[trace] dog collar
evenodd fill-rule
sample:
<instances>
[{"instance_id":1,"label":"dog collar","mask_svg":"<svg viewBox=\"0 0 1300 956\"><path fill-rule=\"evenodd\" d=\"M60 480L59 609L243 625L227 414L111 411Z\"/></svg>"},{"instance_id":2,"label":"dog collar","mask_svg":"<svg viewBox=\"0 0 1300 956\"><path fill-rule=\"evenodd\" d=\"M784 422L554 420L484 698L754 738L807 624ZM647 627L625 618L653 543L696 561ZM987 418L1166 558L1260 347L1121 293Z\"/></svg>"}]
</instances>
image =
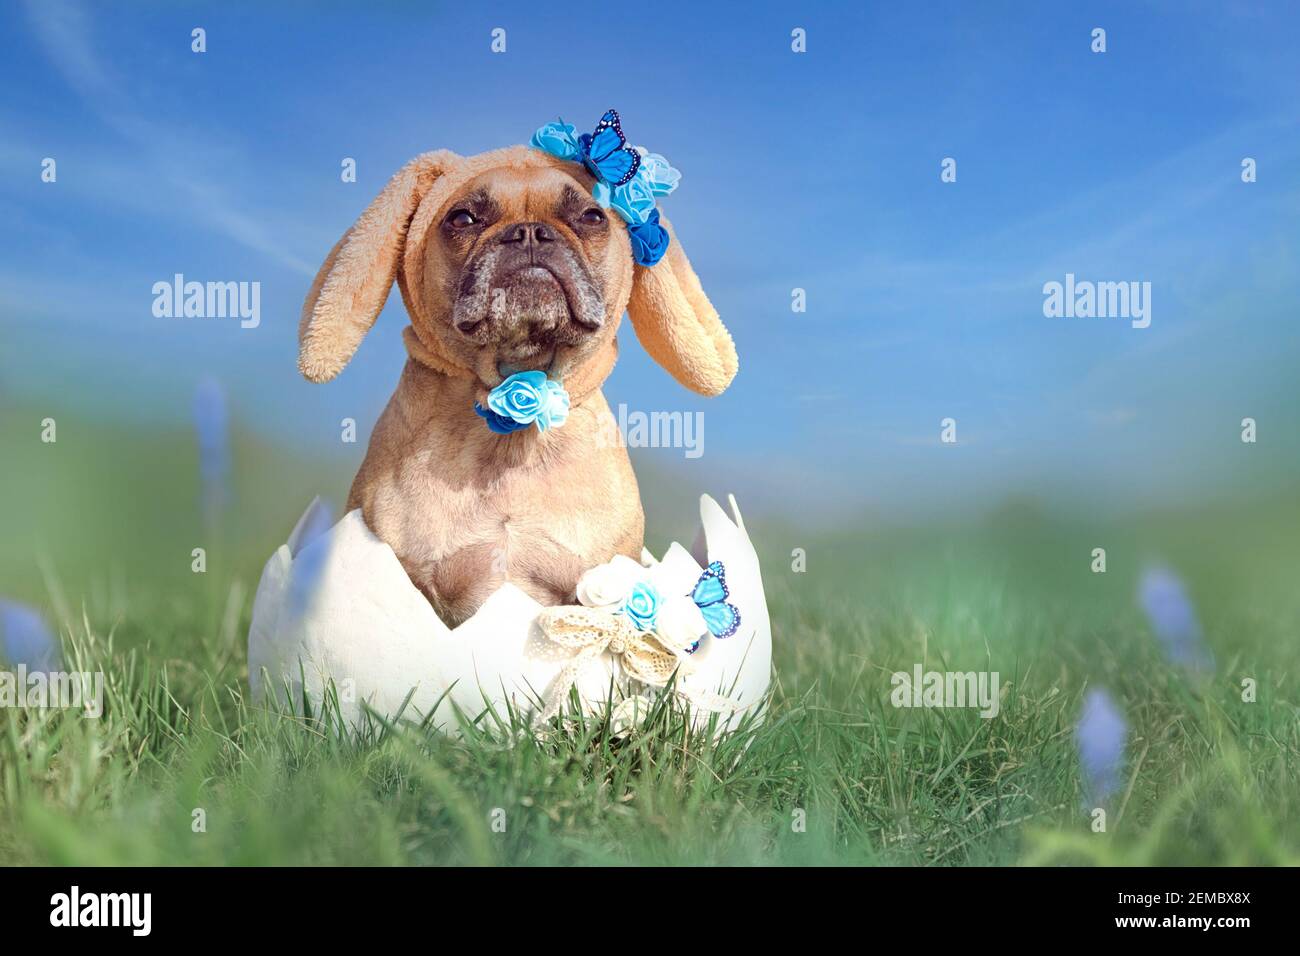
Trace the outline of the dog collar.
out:
<instances>
[{"instance_id":1,"label":"dog collar","mask_svg":"<svg viewBox=\"0 0 1300 956\"><path fill-rule=\"evenodd\" d=\"M471 369L454 363L425 343L412 326L408 325L403 330L403 343L410 357L420 364L438 373L454 377L473 379L475 375Z\"/></svg>"},{"instance_id":2,"label":"dog collar","mask_svg":"<svg viewBox=\"0 0 1300 956\"><path fill-rule=\"evenodd\" d=\"M567 394L569 409L578 407L592 394L596 392L611 372L617 360L617 339L611 338L604 348L580 367L573 370L562 387ZM453 362L422 340L413 326L408 325L403 330L403 342L411 360L433 372L450 377L478 381L473 370ZM483 403L475 403L476 412Z\"/></svg>"}]
</instances>

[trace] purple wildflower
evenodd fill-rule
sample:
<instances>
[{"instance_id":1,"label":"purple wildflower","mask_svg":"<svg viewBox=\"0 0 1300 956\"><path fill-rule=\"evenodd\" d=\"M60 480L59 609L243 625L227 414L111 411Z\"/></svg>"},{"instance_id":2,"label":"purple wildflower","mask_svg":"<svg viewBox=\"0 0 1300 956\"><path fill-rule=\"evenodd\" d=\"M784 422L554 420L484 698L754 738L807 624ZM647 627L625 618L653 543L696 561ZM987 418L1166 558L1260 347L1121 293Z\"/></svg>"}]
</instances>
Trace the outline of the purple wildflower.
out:
<instances>
[{"instance_id":1,"label":"purple wildflower","mask_svg":"<svg viewBox=\"0 0 1300 956\"><path fill-rule=\"evenodd\" d=\"M289 544L293 559L293 569L290 588L290 606L292 613L299 615L305 614L313 603L330 556L333 539L327 536L334 524L331 506L318 496L313 501L290 536Z\"/></svg>"},{"instance_id":2,"label":"purple wildflower","mask_svg":"<svg viewBox=\"0 0 1300 956\"><path fill-rule=\"evenodd\" d=\"M1088 691L1076 730L1076 738L1084 780L1085 794L1090 806L1100 805L1118 789L1121 781L1127 730L1125 720L1106 691L1101 688Z\"/></svg>"},{"instance_id":3,"label":"purple wildflower","mask_svg":"<svg viewBox=\"0 0 1300 956\"><path fill-rule=\"evenodd\" d=\"M1193 606L1182 581L1175 572L1165 566L1153 566L1144 570L1139 583L1139 601L1153 631L1169 658L1176 664L1192 670L1212 670L1214 665L1213 655L1203 642L1201 628Z\"/></svg>"},{"instance_id":4,"label":"purple wildflower","mask_svg":"<svg viewBox=\"0 0 1300 956\"><path fill-rule=\"evenodd\" d=\"M60 666L60 655L58 645L52 632L39 612L28 606L5 600L0 600L0 657L12 666L23 665L29 672L58 670Z\"/></svg>"},{"instance_id":5,"label":"purple wildflower","mask_svg":"<svg viewBox=\"0 0 1300 956\"><path fill-rule=\"evenodd\" d=\"M198 445L203 515L207 521L215 522L227 503L230 466L229 421L225 390L219 381L207 376L199 382L194 395L193 416Z\"/></svg>"}]
</instances>

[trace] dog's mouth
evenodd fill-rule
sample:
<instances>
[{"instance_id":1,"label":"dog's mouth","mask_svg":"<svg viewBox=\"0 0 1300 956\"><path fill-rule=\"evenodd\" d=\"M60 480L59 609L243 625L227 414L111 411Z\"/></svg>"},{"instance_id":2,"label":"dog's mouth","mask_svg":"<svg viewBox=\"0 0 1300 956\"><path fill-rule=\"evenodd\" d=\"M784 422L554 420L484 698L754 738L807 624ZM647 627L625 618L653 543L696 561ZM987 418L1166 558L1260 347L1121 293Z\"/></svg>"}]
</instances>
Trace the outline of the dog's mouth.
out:
<instances>
[{"instance_id":1,"label":"dog's mouth","mask_svg":"<svg viewBox=\"0 0 1300 956\"><path fill-rule=\"evenodd\" d=\"M580 320L573 278L563 270L556 270L547 265L535 262L524 265L504 276L498 277L499 287L508 290L508 302L516 311L517 322L496 346L496 371L503 380L516 373L527 371L540 371L549 375L554 373L563 348L577 345L592 330Z\"/></svg>"},{"instance_id":2,"label":"dog's mouth","mask_svg":"<svg viewBox=\"0 0 1300 956\"><path fill-rule=\"evenodd\" d=\"M547 266L539 264L529 264L498 278L500 287L509 291L513 298L551 316L551 321L571 319L575 313L569 280ZM562 319L557 313L564 312Z\"/></svg>"},{"instance_id":3,"label":"dog's mouth","mask_svg":"<svg viewBox=\"0 0 1300 956\"><path fill-rule=\"evenodd\" d=\"M515 373L537 370L555 379L563 376L572 364L589 351L593 334L604 325L604 304L600 292L584 269L561 251L537 258L512 257L512 262L503 253L495 253L468 268L460 281L460 295L453 318L454 327L480 352L473 365L483 386L490 390Z\"/></svg>"},{"instance_id":4,"label":"dog's mouth","mask_svg":"<svg viewBox=\"0 0 1300 956\"><path fill-rule=\"evenodd\" d=\"M545 282L553 283L563 291L563 287L555 273L545 265L534 264L517 269L509 278L524 280L538 280Z\"/></svg>"}]
</instances>

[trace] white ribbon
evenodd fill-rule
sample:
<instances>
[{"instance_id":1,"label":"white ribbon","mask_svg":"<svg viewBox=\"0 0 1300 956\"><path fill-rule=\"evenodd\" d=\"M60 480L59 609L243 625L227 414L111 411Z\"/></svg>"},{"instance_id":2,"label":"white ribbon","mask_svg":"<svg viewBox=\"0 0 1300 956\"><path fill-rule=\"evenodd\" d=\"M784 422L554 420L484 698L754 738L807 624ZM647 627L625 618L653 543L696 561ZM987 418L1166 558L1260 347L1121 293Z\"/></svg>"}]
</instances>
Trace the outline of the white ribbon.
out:
<instances>
[{"instance_id":1,"label":"white ribbon","mask_svg":"<svg viewBox=\"0 0 1300 956\"><path fill-rule=\"evenodd\" d=\"M695 669L691 659L668 645L653 632L638 630L627 616L600 609L576 605L546 608L539 613L538 622L543 632L553 643L573 651L573 656L561 671L545 699L540 716L543 723L558 713L569 691L585 668L606 652L617 656L625 674L635 680L653 687L666 687L676 672L679 677L671 691L701 711L731 715L748 707L722 695L685 686L679 678ZM617 722L630 721L642 705L650 702L646 695L633 695L620 702L611 718Z\"/></svg>"}]
</instances>

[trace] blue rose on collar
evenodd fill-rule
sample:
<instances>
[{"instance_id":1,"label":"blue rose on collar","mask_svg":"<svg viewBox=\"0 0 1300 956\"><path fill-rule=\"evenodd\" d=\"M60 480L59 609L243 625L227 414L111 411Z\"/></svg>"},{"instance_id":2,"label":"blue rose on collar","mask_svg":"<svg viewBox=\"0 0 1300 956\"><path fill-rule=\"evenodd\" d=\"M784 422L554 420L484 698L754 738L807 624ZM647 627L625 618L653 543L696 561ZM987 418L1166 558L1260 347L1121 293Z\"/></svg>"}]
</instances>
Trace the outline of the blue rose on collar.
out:
<instances>
[{"instance_id":1,"label":"blue rose on collar","mask_svg":"<svg viewBox=\"0 0 1300 956\"><path fill-rule=\"evenodd\" d=\"M578 139L574 125L554 121L537 129L529 144L563 160L576 160L580 159Z\"/></svg>"},{"instance_id":2,"label":"blue rose on collar","mask_svg":"<svg viewBox=\"0 0 1300 956\"><path fill-rule=\"evenodd\" d=\"M474 407L475 412L485 419L490 430L496 434L508 434L529 427L530 423L522 422L517 422L510 418L502 416L476 403Z\"/></svg>"},{"instance_id":3,"label":"blue rose on collar","mask_svg":"<svg viewBox=\"0 0 1300 956\"><path fill-rule=\"evenodd\" d=\"M634 626L640 631L650 631L654 629L662 598L658 590L648 582L639 582L632 589L620 612L628 617Z\"/></svg>"},{"instance_id":4,"label":"blue rose on collar","mask_svg":"<svg viewBox=\"0 0 1300 956\"><path fill-rule=\"evenodd\" d=\"M660 214L656 208L644 224L628 226L634 261L643 266L653 266L662 258L670 244L669 234L660 224Z\"/></svg>"},{"instance_id":5,"label":"blue rose on collar","mask_svg":"<svg viewBox=\"0 0 1300 956\"><path fill-rule=\"evenodd\" d=\"M541 431L562 425L567 419L570 407L568 394L560 382L549 380L543 371L531 370L512 374L489 392L486 407L476 404L475 411L486 420L489 429L498 434L507 434L533 424Z\"/></svg>"},{"instance_id":6,"label":"blue rose on collar","mask_svg":"<svg viewBox=\"0 0 1300 956\"><path fill-rule=\"evenodd\" d=\"M547 390L548 390L546 403L537 420L538 430L545 431L549 428L562 426L567 420L570 409L570 400L567 392L560 382L547 380Z\"/></svg>"},{"instance_id":7,"label":"blue rose on collar","mask_svg":"<svg viewBox=\"0 0 1300 956\"><path fill-rule=\"evenodd\" d=\"M604 208L613 208L628 224L641 224L647 221L656 204L656 197L650 181L639 171L627 184L612 188L602 182L597 182L592 189L593 198Z\"/></svg>"}]
</instances>

